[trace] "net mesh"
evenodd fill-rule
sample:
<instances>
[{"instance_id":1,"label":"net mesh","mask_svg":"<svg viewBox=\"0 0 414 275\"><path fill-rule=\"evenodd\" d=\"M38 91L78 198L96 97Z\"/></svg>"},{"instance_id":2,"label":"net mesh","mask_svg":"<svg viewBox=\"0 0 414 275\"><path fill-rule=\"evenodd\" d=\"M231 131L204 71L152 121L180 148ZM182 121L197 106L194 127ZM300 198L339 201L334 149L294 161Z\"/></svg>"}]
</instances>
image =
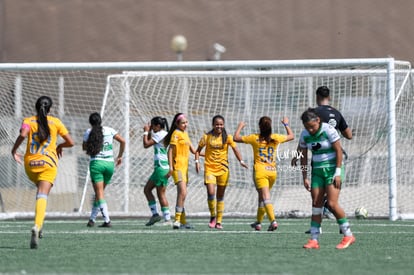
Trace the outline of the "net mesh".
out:
<instances>
[{"instance_id":1,"label":"net mesh","mask_svg":"<svg viewBox=\"0 0 414 275\"><path fill-rule=\"evenodd\" d=\"M48 95L55 101L50 114L60 117L68 128L76 143L75 147L65 150L59 165L58 176L48 202L48 213L55 212L65 216L75 213L87 214L90 210L90 199L93 192L88 176L88 157L81 149L83 132L89 127L88 119L90 112L102 112L104 124L118 130L128 141L124 164L116 170L112 182L105 195L112 215L150 215L143 191L144 186L153 168L153 151L142 147L143 125L156 116L166 117L170 125L174 115L179 112L187 113L189 121L188 133L195 148L203 133L211 129L213 115L224 115L226 131L232 135L239 121L248 123L241 134L257 133L259 117L266 115L273 119L273 132L284 134L285 130L279 120L288 115L296 140L280 145L278 149L278 179L270 194L278 215L309 215L311 210L310 194L304 189L300 171L290 165L302 127L300 116L303 111L316 104L315 91L318 86L327 85L331 90L331 105L341 111L353 131L354 138L350 140L340 139L348 155L346 162L346 176L339 201L349 216L356 207L365 206L373 216L389 216L388 91L388 81L385 66L309 66L305 68L283 68L262 71L246 70L216 71L136 72L125 72L113 70L35 70L19 71L5 70L0 76L0 167L4 173L0 188L3 212L33 213L36 188L28 180L23 167L13 161L10 151L18 133L22 119L35 113L34 104L39 95ZM407 65L396 66L395 81L396 98L397 206L399 214L414 213L412 175L409 163L409 142L412 138L414 127L410 121L413 110L412 84ZM255 215L257 204L257 193L254 187L252 172L253 158L251 148L244 144L237 144L245 160L251 167L247 170L241 167L233 153L229 151L230 171L230 183L225 196L225 215ZM185 210L191 215L208 215L207 196L202 174L196 174L193 161L190 157L188 193ZM166 192L173 212L177 190L171 181ZM24 153L23 144L18 152Z\"/></svg>"}]
</instances>

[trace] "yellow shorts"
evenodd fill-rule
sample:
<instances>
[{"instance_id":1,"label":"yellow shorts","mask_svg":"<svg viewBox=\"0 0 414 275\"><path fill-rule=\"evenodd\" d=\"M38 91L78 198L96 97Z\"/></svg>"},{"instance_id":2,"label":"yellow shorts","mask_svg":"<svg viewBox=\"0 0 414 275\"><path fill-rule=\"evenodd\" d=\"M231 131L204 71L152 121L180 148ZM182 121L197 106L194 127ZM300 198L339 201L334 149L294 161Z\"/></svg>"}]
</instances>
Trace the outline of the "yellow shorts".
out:
<instances>
[{"instance_id":1,"label":"yellow shorts","mask_svg":"<svg viewBox=\"0 0 414 275\"><path fill-rule=\"evenodd\" d=\"M254 179L257 190L262 188L267 187L270 189L272 188L276 180L277 176L277 175L276 171L262 171L264 170L257 172L256 170L254 173Z\"/></svg>"},{"instance_id":2,"label":"yellow shorts","mask_svg":"<svg viewBox=\"0 0 414 275\"><path fill-rule=\"evenodd\" d=\"M204 180L205 184L215 184L219 186L227 186L228 184L229 175L229 171L219 174L215 173L212 173L208 171L205 171Z\"/></svg>"},{"instance_id":3,"label":"yellow shorts","mask_svg":"<svg viewBox=\"0 0 414 275\"><path fill-rule=\"evenodd\" d=\"M179 182L183 182L187 183L188 181L188 170L186 169L181 169L177 170L174 170L172 173L173 180L175 184L178 184Z\"/></svg>"},{"instance_id":4,"label":"yellow shorts","mask_svg":"<svg viewBox=\"0 0 414 275\"><path fill-rule=\"evenodd\" d=\"M53 184L56 178L57 174L57 168L58 167L49 165L48 163L42 160L35 160L31 161L25 162L25 170L28 177L32 182L36 184L40 181L46 181L52 184Z\"/></svg>"}]
</instances>

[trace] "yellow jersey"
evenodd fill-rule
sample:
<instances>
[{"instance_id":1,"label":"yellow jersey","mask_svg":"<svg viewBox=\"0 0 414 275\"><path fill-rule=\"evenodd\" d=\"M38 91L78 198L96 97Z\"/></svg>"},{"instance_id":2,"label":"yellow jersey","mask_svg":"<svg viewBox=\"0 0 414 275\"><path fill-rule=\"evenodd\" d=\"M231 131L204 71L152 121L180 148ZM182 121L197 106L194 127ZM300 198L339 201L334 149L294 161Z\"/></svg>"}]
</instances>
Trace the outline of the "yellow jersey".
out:
<instances>
[{"instance_id":1,"label":"yellow jersey","mask_svg":"<svg viewBox=\"0 0 414 275\"><path fill-rule=\"evenodd\" d=\"M178 129L176 129L173 133L171 137L170 144L175 146L175 155L173 161L173 166L174 170L177 170L188 169L188 165L190 152L191 141L190 140L187 132L182 131Z\"/></svg>"},{"instance_id":2,"label":"yellow jersey","mask_svg":"<svg viewBox=\"0 0 414 275\"><path fill-rule=\"evenodd\" d=\"M68 134L68 130L64 125L57 117L47 116L48 123L50 132L49 138L41 143L39 142L38 135L38 127L37 116L33 116L24 119L22 127L29 127L30 131L29 132L25 156L25 163L32 162L32 166L36 166L35 161L40 160L39 165L43 161L51 167L57 167L58 159L56 150L58 138L58 135L61 136Z\"/></svg>"},{"instance_id":3,"label":"yellow jersey","mask_svg":"<svg viewBox=\"0 0 414 275\"><path fill-rule=\"evenodd\" d=\"M253 150L254 156L254 167L255 171L261 170L272 171L276 171L277 148L279 144L284 143L287 139L287 135L273 134L271 136L272 142L268 143L264 141L259 140L259 134L251 134L246 136L242 136L242 142L251 145Z\"/></svg>"},{"instance_id":4,"label":"yellow jersey","mask_svg":"<svg viewBox=\"0 0 414 275\"><path fill-rule=\"evenodd\" d=\"M202 148L205 147L205 161L204 166L206 171L213 173L227 172L229 168L228 159L228 149L230 145L234 149L237 145L233 140L233 135L227 135L227 139L223 145L222 134L216 136L211 133L208 133L203 135L199 142L198 146Z\"/></svg>"}]
</instances>

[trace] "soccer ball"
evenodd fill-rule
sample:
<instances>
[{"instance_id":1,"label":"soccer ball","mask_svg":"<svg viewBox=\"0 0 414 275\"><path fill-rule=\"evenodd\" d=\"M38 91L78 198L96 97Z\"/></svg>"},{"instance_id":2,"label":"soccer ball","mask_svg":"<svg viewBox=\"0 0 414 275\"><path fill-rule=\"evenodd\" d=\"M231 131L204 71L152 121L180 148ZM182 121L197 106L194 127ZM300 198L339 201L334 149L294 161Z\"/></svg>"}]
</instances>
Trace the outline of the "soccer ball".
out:
<instances>
[{"instance_id":1,"label":"soccer ball","mask_svg":"<svg viewBox=\"0 0 414 275\"><path fill-rule=\"evenodd\" d=\"M364 219L368 217L368 210L366 208L362 207L359 207L355 209L355 217L358 219Z\"/></svg>"}]
</instances>

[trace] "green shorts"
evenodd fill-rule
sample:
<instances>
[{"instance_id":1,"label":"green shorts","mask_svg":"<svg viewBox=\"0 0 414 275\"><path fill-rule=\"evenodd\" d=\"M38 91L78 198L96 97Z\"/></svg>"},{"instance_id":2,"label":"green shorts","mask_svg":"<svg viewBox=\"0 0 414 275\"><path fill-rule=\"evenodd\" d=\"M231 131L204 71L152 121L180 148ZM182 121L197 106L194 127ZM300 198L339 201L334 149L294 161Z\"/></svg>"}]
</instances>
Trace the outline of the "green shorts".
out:
<instances>
[{"instance_id":1,"label":"green shorts","mask_svg":"<svg viewBox=\"0 0 414 275\"><path fill-rule=\"evenodd\" d=\"M336 167L332 167L328 168L314 168L312 169L311 188L325 188L329 185L333 183L333 177L335 173ZM344 168L342 165L341 174L341 180L345 179L344 178Z\"/></svg>"},{"instance_id":2,"label":"green shorts","mask_svg":"<svg viewBox=\"0 0 414 275\"><path fill-rule=\"evenodd\" d=\"M114 162L110 161L95 160L91 161L89 165L90 171L90 175L92 182L93 183L104 182L104 184L110 184L110 182L114 172Z\"/></svg>"},{"instance_id":3,"label":"green shorts","mask_svg":"<svg viewBox=\"0 0 414 275\"><path fill-rule=\"evenodd\" d=\"M149 180L153 182L155 186L159 187L168 185L168 180L167 175L169 171L169 168L165 169L161 167L156 167L151 175Z\"/></svg>"}]
</instances>

